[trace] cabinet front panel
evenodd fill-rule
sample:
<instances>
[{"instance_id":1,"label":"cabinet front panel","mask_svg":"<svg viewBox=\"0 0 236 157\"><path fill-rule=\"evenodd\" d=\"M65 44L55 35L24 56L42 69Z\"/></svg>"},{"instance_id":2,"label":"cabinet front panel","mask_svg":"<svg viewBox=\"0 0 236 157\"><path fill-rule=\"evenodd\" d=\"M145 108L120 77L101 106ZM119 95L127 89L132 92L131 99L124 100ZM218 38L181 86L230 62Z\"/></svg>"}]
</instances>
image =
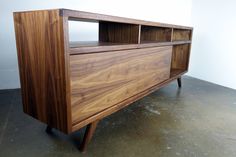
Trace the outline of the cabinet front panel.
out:
<instances>
[{"instance_id":1,"label":"cabinet front panel","mask_svg":"<svg viewBox=\"0 0 236 157\"><path fill-rule=\"evenodd\" d=\"M88 54L72 55L70 56L71 78L71 94L72 116L72 126L79 122L118 103L143 91L169 78L171 61L172 46L167 46L165 47L161 47L120 51L116 51L99 53Z\"/></svg>"}]
</instances>

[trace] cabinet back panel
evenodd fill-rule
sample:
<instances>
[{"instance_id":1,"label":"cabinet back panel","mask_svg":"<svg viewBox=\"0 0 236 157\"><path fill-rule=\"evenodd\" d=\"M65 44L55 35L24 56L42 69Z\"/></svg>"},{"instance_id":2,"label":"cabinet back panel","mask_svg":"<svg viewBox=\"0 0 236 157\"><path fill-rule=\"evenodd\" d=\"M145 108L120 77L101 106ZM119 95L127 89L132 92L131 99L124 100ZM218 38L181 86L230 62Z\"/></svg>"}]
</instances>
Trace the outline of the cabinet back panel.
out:
<instances>
[{"instance_id":1,"label":"cabinet back panel","mask_svg":"<svg viewBox=\"0 0 236 157\"><path fill-rule=\"evenodd\" d=\"M191 40L191 30L178 29L174 29L173 31L173 35L172 40L175 41L186 41Z\"/></svg>"},{"instance_id":2,"label":"cabinet back panel","mask_svg":"<svg viewBox=\"0 0 236 157\"><path fill-rule=\"evenodd\" d=\"M78 55L74 55L70 56L71 78L71 89L72 121L72 126L79 122L120 102L145 90L169 78L170 73L172 46L167 46L163 47L118 51Z\"/></svg>"},{"instance_id":3,"label":"cabinet back panel","mask_svg":"<svg viewBox=\"0 0 236 157\"><path fill-rule=\"evenodd\" d=\"M104 42L122 43L132 44L136 44L138 43L139 35L139 25L129 24L120 23L110 22L104 22L100 21L99 24L99 41Z\"/></svg>"},{"instance_id":4,"label":"cabinet back panel","mask_svg":"<svg viewBox=\"0 0 236 157\"><path fill-rule=\"evenodd\" d=\"M171 37L172 29L170 28L159 27L145 26L141 26L141 43L146 41L151 42L166 42L171 41Z\"/></svg>"},{"instance_id":5,"label":"cabinet back panel","mask_svg":"<svg viewBox=\"0 0 236 157\"><path fill-rule=\"evenodd\" d=\"M177 45L173 46L172 63L171 67L172 69L176 69L187 70L188 66L189 53L190 49L190 45L188 44L184 44L182 45Z\"/></svg>"}]
</instances>

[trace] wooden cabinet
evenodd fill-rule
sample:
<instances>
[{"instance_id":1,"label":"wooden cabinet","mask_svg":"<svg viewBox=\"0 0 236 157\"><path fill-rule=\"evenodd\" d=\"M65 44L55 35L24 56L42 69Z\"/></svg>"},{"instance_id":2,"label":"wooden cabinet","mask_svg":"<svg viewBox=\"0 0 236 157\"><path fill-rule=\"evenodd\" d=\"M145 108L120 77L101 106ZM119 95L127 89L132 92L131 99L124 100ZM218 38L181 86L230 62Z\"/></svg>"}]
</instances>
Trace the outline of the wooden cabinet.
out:
<instances>
[{"instance_id":1,"label":"wooden cabinet","mask_svg":"<svg viewBox=\"0 0 236 157\"><path fill-rule=\"evenodd\" d=\"M14 19L18 57L24 112L48 125L47 132L54 128L68 134L88 125L83 144L81 148L84 150L90 140L99 120L115 112L176 79L178 79L179 85L181 85L180 77L188 70L189 57L190 53L192 33L193 29L189 27L137 20L98 14L62 9L57 9L53 10L47 10L20 12L14 12ZM69 39L69 21L84 21L97 23L98 27L98 41L85 41L71 42Z\"/></svg>"}]
</instances>

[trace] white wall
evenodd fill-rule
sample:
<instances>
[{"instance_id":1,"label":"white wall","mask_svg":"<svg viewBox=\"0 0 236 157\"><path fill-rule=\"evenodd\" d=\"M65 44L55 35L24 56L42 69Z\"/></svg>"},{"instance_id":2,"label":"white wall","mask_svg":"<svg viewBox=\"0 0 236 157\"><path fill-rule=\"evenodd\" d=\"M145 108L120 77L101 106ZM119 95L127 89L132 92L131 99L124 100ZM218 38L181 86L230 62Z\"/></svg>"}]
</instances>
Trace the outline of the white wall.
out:
<instances>
[{"instance_id":1,"label":"white wall","mask_svg":"<svg viewBox=\"0 0 236 157\"><path fill-rule=\"evenodd\" d=\"M193 0L192 5L192 23L194 27L193 41L189 72L188 75L221 85L232 88L236 89L236 0Z\"/></svg>"},{"instance_id":2,"label":"white wall","mask_svg":"<svg viewBox=\"0 0 236 157\"><path fill-rule=\"evenodd\" d=\"M0 23L1 24L0 31L0 89L20 88L18 69L17 56L15 44L15 37L13 23L13 16L12 12L17 11L29 10L38 9L61 8L65 8L79 10L112 15L134 18L153 21L169 23L186 25L190 25L191 11L191 0L145 0L140 1L136 0L119 0L115 1L109 0L46 0L48 1L42 0L38 1L34 0L10 0L6 1L0 0L0 7L1 14Z\"/></svg>"}]
</instances>

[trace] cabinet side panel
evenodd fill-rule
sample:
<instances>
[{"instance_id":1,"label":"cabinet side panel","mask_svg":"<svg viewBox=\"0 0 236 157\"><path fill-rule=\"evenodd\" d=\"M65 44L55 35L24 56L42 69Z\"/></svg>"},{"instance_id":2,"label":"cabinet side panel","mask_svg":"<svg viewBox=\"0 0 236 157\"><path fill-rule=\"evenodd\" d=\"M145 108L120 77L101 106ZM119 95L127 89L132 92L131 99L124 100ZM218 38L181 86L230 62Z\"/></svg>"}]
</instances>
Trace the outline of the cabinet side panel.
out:
<instances>
[{"instance_id":1,"label":"cabinet side panel","mask_svg":"<svg viewBox=\"0 0 236 157\"><path fill-rule=\"evenodd\" d=\"M25 113L45 123L66 133L68 133L67 109L66 88L66 59L64 49L64 40L62 28L62 21L59 15L59 10L51 10L49 11L40 11L30 12L14 13L14 18L18 57L23 103L23 109Z\"/></svg>"}]
</instances>

